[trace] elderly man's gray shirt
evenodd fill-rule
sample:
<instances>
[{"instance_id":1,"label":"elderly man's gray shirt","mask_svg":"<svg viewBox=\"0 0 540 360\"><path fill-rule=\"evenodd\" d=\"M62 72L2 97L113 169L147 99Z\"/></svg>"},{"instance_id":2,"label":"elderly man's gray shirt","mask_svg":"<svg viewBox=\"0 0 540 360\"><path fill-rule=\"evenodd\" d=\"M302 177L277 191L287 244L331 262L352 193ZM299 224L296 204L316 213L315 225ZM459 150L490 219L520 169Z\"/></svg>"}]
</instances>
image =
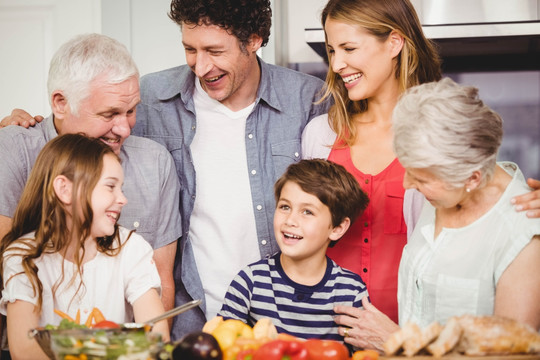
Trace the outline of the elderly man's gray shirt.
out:
<instances>
[{"instance_id":1,"label":"elderly man's gray shirt","mask_svg":"<svg viewBox=\"0 0 540 360\"><path fill-rule=\"evenodd\" d=\"M122 145L120 156L124 173L124 184L122 189L129 202L123 207L119 223L128 229L134 229L156 249L176 241L182 233L179 205L180 188L175 167L170 154L164 147L154 141L130 135ZM0 130L0 189L0 214L12 218L29 175L39 153L46 143L57 136L52 117L52 115L34 127L27 129L17 126L9 126Z\"/></svg>"}]
</instances>

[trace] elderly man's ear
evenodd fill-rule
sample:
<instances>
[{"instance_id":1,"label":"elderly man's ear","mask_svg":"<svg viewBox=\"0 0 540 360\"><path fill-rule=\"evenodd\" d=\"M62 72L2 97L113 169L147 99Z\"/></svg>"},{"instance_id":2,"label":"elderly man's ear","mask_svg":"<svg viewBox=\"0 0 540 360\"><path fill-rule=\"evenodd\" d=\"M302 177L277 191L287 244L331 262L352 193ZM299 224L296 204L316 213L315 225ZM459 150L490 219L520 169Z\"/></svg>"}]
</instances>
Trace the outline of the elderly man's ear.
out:
<instances>
[{"instance_id":1,"label":"elderly man's ear","mask_svg":"<svg viewBox=\"0 0 540 360\"><path fill-rule=\"evenodd\" d=\"M53 114L58 118L64 118L68 110L68 103L66 98L63 94L62 91L54 91L51 97L51 106Z\"/></svg>"}]
</instances>

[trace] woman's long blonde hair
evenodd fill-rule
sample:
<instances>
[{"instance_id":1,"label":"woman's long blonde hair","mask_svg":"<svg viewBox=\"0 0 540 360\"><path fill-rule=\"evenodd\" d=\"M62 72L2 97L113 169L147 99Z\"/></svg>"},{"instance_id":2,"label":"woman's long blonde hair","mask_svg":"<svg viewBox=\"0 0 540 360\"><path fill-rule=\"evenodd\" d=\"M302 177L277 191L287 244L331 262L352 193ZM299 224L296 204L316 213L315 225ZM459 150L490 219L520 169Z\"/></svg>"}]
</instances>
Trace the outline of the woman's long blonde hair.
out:
<instances>
[{"instance_id":1,"label":"woman's long blonde hair","mask_svg":"<svg viewBox=\"0 0 540 360\"><path fill-rule=\"evenodd\" d=\"M38 156L22 194L13 218L11 231L0 242L0 274L3 274L5 261L12 256L21 256L24 273L30 280L34 293L38 298L37 309L41 312L43 287L38 275L38 269L34 261L44 254L60 253L64 258L71 239L78 239L74 260L77 270L70 282L74 282L77 274L82 275L81 263L84 256L84 241L89 237L93 218L91 203L92 193L101 175L104 155L110 155L121 161L111 148L98 139L91 139L79 134L67 134L58 137L47 143ZM68 230L67 219L69 215L67 207L58 199L53 186L54 179L61 174L73 183L71 209L81 209L82 216L72 216L72 228ZM113 235L96 239L98 250L112 256L118 253L121 246L116 225ZM53 293L64 280L63 265L62 266L62 276L53 287ZM2 279L0 286L2 290L10 279ZM23 237L32 232L36 232L34 237ZM84 286L81 279L77 292ZM12 276L23 275L19 273Z\"/></svg>"},{"instance_id":2,"label":"woman's long blonde hair","mask_svg":"<svg viewBox=\"0 0 540 360\"><path fill-rule=\"evenodd\" d=\"M397 59L397 64L395 75L398 80L401 91L413 86L427 82L435 81L441 79L440 60L435 45L424 36L417 14L409 0L329 0L322 12L321 20L324 28L327 18L360 26L376 37L381 41L385 41L392 31L397 31L404 39L404 45ZM329 66L325 84L324 93L321 102L332 96L334 100L334 104L329 111L330 126L338 135L338 141L351 147L356 137L356 129L352 120L352 115L368 111L368 100L353 101L349 99L347 90L340 76ZM330 63L332 54L327 52Z\"/></svg>"}]
</instances>

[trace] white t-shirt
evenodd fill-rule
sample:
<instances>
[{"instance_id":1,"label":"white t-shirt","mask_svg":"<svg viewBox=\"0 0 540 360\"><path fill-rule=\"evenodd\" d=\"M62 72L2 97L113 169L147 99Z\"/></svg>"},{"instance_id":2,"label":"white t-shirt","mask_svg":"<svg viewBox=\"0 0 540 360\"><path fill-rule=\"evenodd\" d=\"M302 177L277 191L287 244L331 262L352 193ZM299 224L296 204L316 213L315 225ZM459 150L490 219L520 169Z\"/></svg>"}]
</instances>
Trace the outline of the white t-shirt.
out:
<instances>
[{"instance_id":1,"label":"white t-shirt","mask_svg":"<svg viewBox=\"0 0 540 360\"><path fill-rule=\"evenodd\" d=\"M153 260L153 251L151 247L141 236L133 233L117 256L109 256L98 252L96 257L83 265L83 280L85 287L75 295L77 286L67 286L76 269L75 265L68 261L64 261L64 280L56 291L54 299L52 292L53 287L62 274L62 257L60 253L44 254L34 261L38 269L38 276L43 285L42 312L39 322L40 326L60 323L61 317L53 312L56 308L74 318L80 308L80 322L84 323L95 306L102 312L106 319L119 323L132 322L134 317L131 305L142 295L154 287L161 294L160 278ZM13 256L6 259L3 272L4 288L0 302L0 313L5 315L7 310L7 304L16 300L22 300L37 305L37 298L34 294L28 277L24 274L13 276L23 271L20 256ZM123 243L129 233L127 229L120 227L120 238ZM80 277L77 276L75 284L80 284ZM28 234L25 238L33 238L34 234Z\"/></svg>"},{"instance_id":2,"label":"white t-shirt","mask_svg":"<svg viewBox=\"0 0 540 360\"><path fill-rule=\"evenodd\" d=\"M516 212L510 200L514 196L526 193L530 191L523 179L521 172L514 163L504 163L503 167L514 166L515 170L512 180L496 204L486 213L474 222L464 227L454 229L444 228L435 240L434 235L435 208L426 200L417 224L404 249L399 269L398 286L399 320L400 324L412 321L423 327L434 321L445 323L449 317L465 314L480 315L493 315L496 285L503 272L529 242L534 235L540 234L540 219L527 218L525 212Z\"/></svg>"},{"instance_id":3,"label":"white t-shirt","mask_svg":"<svg viewBox=\"0 0 540 360\"><path fill-rule=\"evenodd\" d=\"M196 177L196 195L193 212L191 216L189 233L200 278L205 292L206 308L207 319L214 317L221 308L228 286L238 272L248 264L260 259L247 161L246 148L246 120L253 108L254 104L235 113L219 102L209 97L196 79L196 89L194 99L197 121L197 127L191 148Z\"/></svg>"}]
</instances>

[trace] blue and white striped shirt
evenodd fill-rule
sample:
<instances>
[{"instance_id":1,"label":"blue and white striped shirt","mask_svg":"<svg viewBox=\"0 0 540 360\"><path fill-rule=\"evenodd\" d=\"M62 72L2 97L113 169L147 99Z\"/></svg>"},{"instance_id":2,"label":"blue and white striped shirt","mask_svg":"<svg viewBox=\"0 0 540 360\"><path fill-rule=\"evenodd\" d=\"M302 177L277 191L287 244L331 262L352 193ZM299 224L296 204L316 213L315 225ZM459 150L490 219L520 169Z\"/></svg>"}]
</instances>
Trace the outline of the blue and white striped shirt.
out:
<instances>
[{"instance_id":1,"label":"blue and white striped shirt","mask_svg":"<svg viewBox=\"0 0 540 360\"><path fill-rule=\"evenodd\" d=\"M261 260L246 267L234 278L225 296L225 300L219 315L226 319L238 319L252 326L260 319L265 317L270 318L280 333L287 333L302 338L316 338L343 341L343 337L338 334L338 327L334 320L334 306L339 304L361 308L361 299L368 295L366 287L360 276L348 270L339 267L334 261L327 257L327 267L324 277L317 285L307 286L292 281L285 273L281 265L279 252L270 258Z\"/></svg>"}]
</instances>

